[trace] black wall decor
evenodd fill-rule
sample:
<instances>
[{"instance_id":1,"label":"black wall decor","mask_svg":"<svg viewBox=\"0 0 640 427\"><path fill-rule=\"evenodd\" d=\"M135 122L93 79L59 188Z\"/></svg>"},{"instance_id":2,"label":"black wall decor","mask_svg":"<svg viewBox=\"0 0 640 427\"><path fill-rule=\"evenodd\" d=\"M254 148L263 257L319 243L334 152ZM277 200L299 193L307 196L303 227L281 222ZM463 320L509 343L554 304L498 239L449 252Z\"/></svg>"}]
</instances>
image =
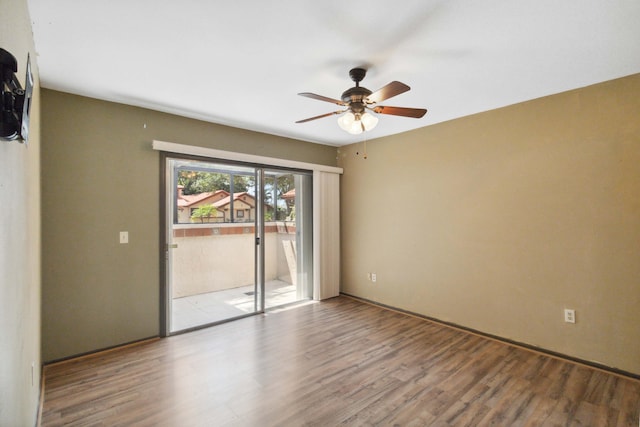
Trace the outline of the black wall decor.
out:
<instances>
[{"instance_id":1,"label":"black wall decor","mask_svg":"<svg viewBox=\"0 0 640 427\"><path fill-rule=\"evenodd\" d=\"M7 140L20 140L25 143L27 142L29 129L29 113L32 95L33 85L33 79L29 55L27 58L27 66L25 84L25 88L23 89L15 74L17 71L17 62L14 56L6 50L0 48L0 80L1 96L0 100L1 104L0 123L0 139Z\"/></svg>"}]
</instances>

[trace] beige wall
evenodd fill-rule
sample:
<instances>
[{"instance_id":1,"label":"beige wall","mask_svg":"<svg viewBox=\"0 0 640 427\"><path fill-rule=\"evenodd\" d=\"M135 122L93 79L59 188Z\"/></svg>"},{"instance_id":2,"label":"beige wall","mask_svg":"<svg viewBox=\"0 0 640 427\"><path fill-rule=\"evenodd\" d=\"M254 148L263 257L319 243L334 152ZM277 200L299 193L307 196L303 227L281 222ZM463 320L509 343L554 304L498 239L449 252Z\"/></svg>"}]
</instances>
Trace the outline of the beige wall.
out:
<instances>
[{"instance_id":1,"label":"beige wall","mask_svg":"<svg viewBox=\"0 0 640 427\"><path fill-rule=\"evenodd\" d=\"M152 139L313 163L336 165L336 148L303 142L203 122L138 108L43 89L42 101L43 115L42 185L43 226L43 359L49 361L157 335L159 331L159 186L160 166L158 153L151 149ZM119 231L129 231L129 245L119 245Z\"/></svg>"},{"instance_id":2,"label":"beige wall","mask_svg":"<svg viewBox=\"0 0 640 427\"><path fill-rule=\"evenodd\" d=\"M339 150L339 164L345 168L342 180L342 290L347 293L507 338L639 374L640 362L640 75L633 76L456 120L368 143L368 160L356 155L363 148L360 143ZM390 215L387 207L409 200L420 221L404 221L402 212ZM576 309L577 324L563 322L564 307ZM377 283L367 281L367 272L377 272Z\"/></svg>"},{"instance_id":3,"label":"beige wall","mask_svg":"<svg viewBox=\"0 0 640 427\"><path fill-rule=\"evenodd\" d=\"M30 54L35 83L31 109L29 144L25 146L15 141L9 142L0 140L0 376L0 426L29 426L35 424L38 405L40 378L40 176L39 168L40 148L40 101L37 60L34 48L26 0L0 0L0 15L2 19L0 26L0 47L14 55L18 63L18 78L24 87L27 55Z\"/></svg>"}]
</instances>

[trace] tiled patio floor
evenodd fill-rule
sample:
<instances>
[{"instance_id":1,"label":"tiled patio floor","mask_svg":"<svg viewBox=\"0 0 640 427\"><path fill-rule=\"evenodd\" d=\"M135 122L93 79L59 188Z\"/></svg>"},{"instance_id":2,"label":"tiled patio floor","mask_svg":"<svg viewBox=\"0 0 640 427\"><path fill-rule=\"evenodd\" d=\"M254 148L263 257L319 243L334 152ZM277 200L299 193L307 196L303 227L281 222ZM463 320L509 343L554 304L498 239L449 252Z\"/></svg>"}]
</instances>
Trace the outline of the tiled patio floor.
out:
<instances>
[{"instance_id":1,"label":"tiled patio floor","mask_svg":"<svg viewBox=\"0 0 640 427\"><path fill-rule=\"evenodd\" d=\"M172 314L171 331L174 332L239 316L255 311L253 293L254 289L253 285L221 291L201 294L174 299L172 303ZM283 281L275 280L265 283L265 291L266 307L275 307L297 301L296 287Z\"/></svg>"}]
</instances>

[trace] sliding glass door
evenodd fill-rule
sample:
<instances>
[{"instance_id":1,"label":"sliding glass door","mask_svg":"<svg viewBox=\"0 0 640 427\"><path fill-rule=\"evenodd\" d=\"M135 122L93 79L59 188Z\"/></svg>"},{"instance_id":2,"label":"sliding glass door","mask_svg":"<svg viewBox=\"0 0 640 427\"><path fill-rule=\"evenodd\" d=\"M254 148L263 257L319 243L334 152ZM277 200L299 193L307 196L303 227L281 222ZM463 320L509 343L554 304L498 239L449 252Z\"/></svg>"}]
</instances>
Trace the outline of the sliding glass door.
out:
<instances>
[{"instance_id":1,"label":"sliding glass door","mask_svg":"<svg viewBox=\"0 0 640 427\"><path fill-rule=\"evenodd\" d=\"M306 173L263 168L250 165L227 163L198 159L166 157L165 162L165 277L164 296L167 335L261 312L268 308L311 298L312 273L311 268L311 176Z\"/></svg>"},{"instance_id":2,"label":"sliding glass door","mask_svg":"<svg viewBox=\"0 0 640 427\"><path fill-rule=\"evenodd\" d=\"M265 296L265 309L312 298L312 248L311 175L277 170L264 170L265 205L269 207L265 210L265 255L264 259L266 279Z\"/></svg>"}]
</instances>

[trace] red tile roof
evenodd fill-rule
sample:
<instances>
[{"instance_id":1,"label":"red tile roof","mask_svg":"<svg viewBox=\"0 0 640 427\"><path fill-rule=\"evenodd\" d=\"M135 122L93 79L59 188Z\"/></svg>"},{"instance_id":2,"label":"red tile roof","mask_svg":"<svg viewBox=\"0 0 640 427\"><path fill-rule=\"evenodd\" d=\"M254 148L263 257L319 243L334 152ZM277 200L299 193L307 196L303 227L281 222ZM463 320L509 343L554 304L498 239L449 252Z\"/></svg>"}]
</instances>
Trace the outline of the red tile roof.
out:
<instances>
[{"instance_id":1,"label":"red tile roof","mask_svg":"<svg viewBox=\"0 0 640 427\"><path fill-rule=\"evenodd\" d=\"M246 192L242 192L238 193L234 193L234 201L240 199L246 203L253 207L255 205L255 201L254 197ZM227 196L213 203L213 205L217 208L228 205L230 202L230 197L228 194ZM248 197L252 200L247 201L246 199ZM246 197L241 197L245 195Z\"/></svg>"},{"instance_id":2,"label":"red tile roof","mask_svg":"<svg viewBox=\"0 0 640 427\"><path fill-rule=\"evenodd\" d=\"M295 197L295 188L291 190L290 190L282 195L281 198L284 199L294 199Z\"/></svg>"},{"instance_id":3,"label":"red tile roof","mask_svg":"<svg viewBox=\"0 0 640 427\"><path fill-rule=\"evenodd\" d=\"M207 192L195 194L188 195L184 195L181 191L179 191L177 203L178 207L188 207L206 200L209 198L225 196L228 198L229 193L223 190L218 190L214 192ZM178 188L180 189L180 185Z\"/></svg>"}]
</instances>

